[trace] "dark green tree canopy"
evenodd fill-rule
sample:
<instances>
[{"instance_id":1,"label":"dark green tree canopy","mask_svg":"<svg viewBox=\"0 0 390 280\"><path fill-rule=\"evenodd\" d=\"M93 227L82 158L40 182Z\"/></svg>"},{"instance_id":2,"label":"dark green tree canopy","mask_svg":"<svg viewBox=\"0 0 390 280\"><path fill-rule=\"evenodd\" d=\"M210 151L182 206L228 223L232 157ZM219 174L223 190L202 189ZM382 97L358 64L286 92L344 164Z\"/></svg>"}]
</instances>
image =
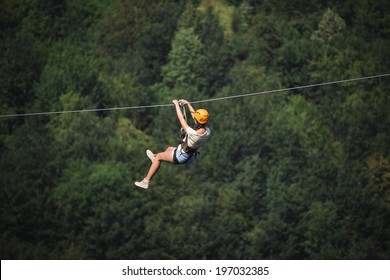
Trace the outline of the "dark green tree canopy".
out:
<instances>
[{"instance_id":1,"label":"dark green tree canopy","mask_svg":"<svg viewBox=\"0 0 390 280\"><path fill-rule=\"evenodd\" d=\"M0 252L2 259L390 259L390 96L389 76L380 78L196 104L194 108L205 107L210 113L210 127L213 135L192 164L183 166L163 164L147 191L134 187L134 181L144 178L151 162L144 153L148 149L157 152L178 144L180 126L173 107L75 113L0 119ZM178 98L195 101L389 73L389 15L390 1L382 0L331 1L175 0L30 0L2 0L0 6L0 114L7 114L164 104Z\"/></svg>"}]
</instances>

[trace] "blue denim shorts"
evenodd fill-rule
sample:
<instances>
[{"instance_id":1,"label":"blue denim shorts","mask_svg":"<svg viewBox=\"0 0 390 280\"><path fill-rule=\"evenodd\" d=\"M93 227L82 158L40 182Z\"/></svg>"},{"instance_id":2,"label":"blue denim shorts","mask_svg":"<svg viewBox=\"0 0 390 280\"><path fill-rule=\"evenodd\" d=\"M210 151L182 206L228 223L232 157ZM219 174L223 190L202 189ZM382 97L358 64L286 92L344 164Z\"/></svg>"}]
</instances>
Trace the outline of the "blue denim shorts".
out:
<instances>
[{"instance_id":1,"label":"blue denim shorts","mask_svg":"<svg viewBox=\"0 0 390 280\"><path fill-rule=\"evenodd\" d=\"M196 156L196 153L187 153L182 150L181 144L179 144L179 146L172 152L173 160L174 158L174 163L179 164L188 164L195 160Z\"/></svg>"}]
</instances>

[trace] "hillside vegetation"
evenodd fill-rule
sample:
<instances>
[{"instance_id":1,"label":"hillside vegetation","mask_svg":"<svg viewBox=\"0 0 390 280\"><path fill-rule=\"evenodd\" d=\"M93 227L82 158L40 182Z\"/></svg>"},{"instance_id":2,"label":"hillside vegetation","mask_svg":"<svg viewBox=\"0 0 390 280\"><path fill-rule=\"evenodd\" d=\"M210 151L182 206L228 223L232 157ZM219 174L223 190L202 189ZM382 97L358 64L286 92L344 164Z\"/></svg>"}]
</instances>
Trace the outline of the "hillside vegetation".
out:
<instances>
[{"instance_id":1,"label":"hillside vegetation","mask_svg":"<svg viewBox=\"0 0 390 280\"><path fill-rule=\"evenodd\" d=\"M390 85L387 77L197 104L210 112L211 138L194 163L184 166L164 164L147 190L136 188L133 182L144 178L150 163L144 150L159 151L178 144L179 125L173 106L153 108L0 118L1 222L0 249L1 259L390 259ZM385 0L271 1L236 0L190 1L160 0L2 0L0 4L0 115L160 104L170 103L172 99L182 98L194 101L390 73L389 56L390 2Z\"/></svg>"}]
</instances>

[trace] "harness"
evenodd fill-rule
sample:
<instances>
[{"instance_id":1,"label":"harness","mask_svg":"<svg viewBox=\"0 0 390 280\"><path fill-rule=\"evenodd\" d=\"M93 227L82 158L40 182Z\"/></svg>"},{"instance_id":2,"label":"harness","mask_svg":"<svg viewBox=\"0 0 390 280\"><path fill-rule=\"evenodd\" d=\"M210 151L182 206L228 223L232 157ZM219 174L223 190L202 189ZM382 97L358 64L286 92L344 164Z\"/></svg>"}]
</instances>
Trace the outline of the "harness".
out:
<instances>
[{"instance_id":1,"label":"harness","mask_svg":"<svg viewBox=\"0 0 390 280\"><path fill-rule=\"evenodd\" d=\"M184 142L187 136L187 134L183 127L180 128L180 134L179 132L180 137L179 139L181 142L182 143ZM181 102L179 102L179 104L182 109L182 114L186 122L187 122L187 116L185 107L183 103Z\"/></svg>"},{"instance_id":2,"label":"harness","mask_svg":"<svg viewBox=\"0 0 390 280\"><path fill-rule=\"evenodd\" d=\"M181 146L182 151L190 155L184 162L179 163L177 157L176 158L177 147L174 151L173 156L174 163L179 164L184 164L186 163L192 158L193 154L197 155L197 149L193 149L188 146L188 135L186 131L185 131L183 127L181 127L179 135L180 135L180 138L179 138ZM179 105L180 105L182 109L182 113L185 120L187 123L187 116L185 106L180 101Z\"/></svg>"}]
</instances>

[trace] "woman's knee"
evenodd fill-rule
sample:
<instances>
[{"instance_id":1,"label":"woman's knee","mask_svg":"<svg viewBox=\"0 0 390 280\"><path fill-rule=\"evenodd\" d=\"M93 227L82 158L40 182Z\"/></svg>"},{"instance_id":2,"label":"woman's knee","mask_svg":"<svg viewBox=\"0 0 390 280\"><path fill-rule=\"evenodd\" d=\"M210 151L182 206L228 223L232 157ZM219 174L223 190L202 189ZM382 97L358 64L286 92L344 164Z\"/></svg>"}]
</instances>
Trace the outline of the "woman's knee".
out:
<instances>
[{"instance_id":1,"label":"woman's knee","mask_svg":"<svg viewBox=\"0 0 390 280\"><path fill-rule=\"evenodd\" d=\"M159 154L158 152L155 156L154 160L156 160L161 161L162 157L162 153L163 154L161 151Z\"/></svg>"}]
</instances>

